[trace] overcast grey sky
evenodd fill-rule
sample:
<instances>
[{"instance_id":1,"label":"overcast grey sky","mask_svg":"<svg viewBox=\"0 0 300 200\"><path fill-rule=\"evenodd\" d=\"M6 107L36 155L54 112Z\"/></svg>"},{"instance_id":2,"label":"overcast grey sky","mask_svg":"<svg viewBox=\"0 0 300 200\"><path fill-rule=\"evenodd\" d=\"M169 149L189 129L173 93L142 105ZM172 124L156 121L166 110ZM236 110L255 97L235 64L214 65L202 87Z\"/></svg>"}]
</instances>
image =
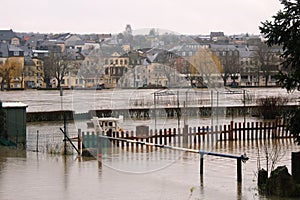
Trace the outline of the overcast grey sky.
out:
<instances>
[{"instance_id":1,"label":"overcast grey sky","mask_svg":"<svg viewBox=\"0 0 300 200\"><path fill-rule=\"evenodd\" d=\"M118 33L124 31L126 24L130 24L132 29L153 28L160 28L184 34L208 34L212 31L223 31L227 34L242 33L258 34L260 22L271 19L281 7L279 0L104 0L9 0L1 0L0 25L0 29L12 29L17 32L61 33L61 32L82 33Z\"/></svg>"}]
</instances>

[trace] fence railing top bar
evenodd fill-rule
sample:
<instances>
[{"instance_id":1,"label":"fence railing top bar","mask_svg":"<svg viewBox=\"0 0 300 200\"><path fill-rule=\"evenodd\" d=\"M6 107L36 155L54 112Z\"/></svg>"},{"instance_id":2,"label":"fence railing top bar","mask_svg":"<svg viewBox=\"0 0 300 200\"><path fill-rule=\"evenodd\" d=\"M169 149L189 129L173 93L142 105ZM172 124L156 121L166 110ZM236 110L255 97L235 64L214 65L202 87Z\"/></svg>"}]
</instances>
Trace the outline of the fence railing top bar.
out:
<instances>
[{"instance_id":1,"label":"fence railing top bar","mask_svg":"<svg viewBox=\"0 0 300 200\"><path fill-rule=\"evenodd\" d=\"M246 154L239 156L227 154L224 154L212 152L207 152L207 151L191 149L179 147L176 147L167 145L151 143L147 142L143 142L135 140L131 140L122 138L118 138L109 136L99 135L100 138L104 138L109 139L122 141L136 143L144 145L152 146L169 149L183 151L194 153L197 153L201 155L205 155L203 154L209 155L221 157L236 159L240 159L241 160L244 162L248 160L250 159L245 155Z\"/></svg>"},{"instance_id":2,"label":"fence railing top bar","mask_svg":"<svg viewBox=\"0 0 300 200\"><path fill-rule=\"evenodd\" d=\"M233 155L227 154L223 154L212 152L206 152L207 155L209 155L228 158L238 159L242 159L240 160L245 161L249 160L249 159L246 154L244 154L240 156Z\"/></svg>"}]
</instances>

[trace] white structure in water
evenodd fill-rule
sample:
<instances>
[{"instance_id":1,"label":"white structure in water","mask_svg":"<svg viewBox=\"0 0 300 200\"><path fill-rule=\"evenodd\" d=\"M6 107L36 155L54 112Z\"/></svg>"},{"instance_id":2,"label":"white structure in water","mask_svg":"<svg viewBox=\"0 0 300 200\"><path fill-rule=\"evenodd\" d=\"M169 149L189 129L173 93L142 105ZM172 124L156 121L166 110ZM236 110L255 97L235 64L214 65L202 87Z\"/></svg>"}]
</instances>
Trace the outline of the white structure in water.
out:
<instances>
[{"instance_id":1,"label":"white structure in water","mask_svg":"<svg viewBox=\"0 0 300 200\"><path fill-rule=\"evenodd\" d=\"M101 133L105 135L110 131L114 132L121 131L122 129L120 125L123 123L123 116L119 116L119 118L110 117L106 117L102 118L94 117L91 119L91 122L88 122L88 128L92 128L94 129L96 133Z\"/></svg>"}]
</instances>

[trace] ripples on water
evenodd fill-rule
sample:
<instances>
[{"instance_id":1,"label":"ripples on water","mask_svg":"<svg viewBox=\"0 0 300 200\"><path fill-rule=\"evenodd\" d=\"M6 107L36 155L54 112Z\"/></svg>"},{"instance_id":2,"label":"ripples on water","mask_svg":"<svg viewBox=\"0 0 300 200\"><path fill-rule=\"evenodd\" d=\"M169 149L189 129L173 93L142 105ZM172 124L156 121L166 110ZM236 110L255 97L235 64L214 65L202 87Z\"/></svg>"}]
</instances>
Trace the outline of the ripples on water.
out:
<instances>
[{"instance_id":1,"label":"ripples on water","mask_svg":"<svg viewBox=\"0 0 300 200\"><path fill-rule=\"evenodd\" d=\"M48 154L49 149L59 150L61 146L62 135L59 128L64 127L60 121L51 123L31 123L27 125L28 152L0 147L0 200L68 199L72 200L81 199L123 199L127 200L138 199L217 199L227 200L236 199L267 199L258 195L256 178L258 149L263 149L264 141L228 142L219 142L211 144L204 144L201 149L222 153L238 155L246 153L251 159L242 165L243 173L243 184L237 184L236 171L236 160L209 156L204 156L204 176L200 179L199 166L199 154L176 152L164 149L156 150L150 153L144 152L136 153L118 148L113 150L112 154L105 154L101 165L95 160L85 160L74 155L64 156L57 154ZM51 110L60 106L60 97L57 91L44 94L42 99L34 92L14 93L2 93L2 99L7 100L19 99L30 105L31 111L41 110ZM280 152L280 162L276 165L286 165L291 171L291 151L299 151L299 146L295 145L291 139L282 139L278 141L281 147ZM86 122L68 125L68 130L71 136L77 136L77 129ZM196 120L188 119L189 125L195 124L210 125L210 119ZM167 121L157 125L168 128L174 128L177 124L176 120ZM126 128L133 131L136 125L143 125L141 121L127 121ZM67 104L67 108L72 107L72 94L67 92L64 100ZM261 164L265 168L265 160L262 155ZM39 144L36 143L37 130L39 133ZM267 146L272 146L274 142L266 142ZM110 103L110 99L106 97L105 102ZM99 97L101 100L103 92L99 93ZM84 101L84 95L80 94ZM50 100L52 104L46 104ZM231 119L225 119L226 123ZM83 102L79 101L81 107ZM40 152L32 152L36 150Z\"/></svg>"},{"instance_id":2,"label":"ripples on water","mask_svg":"<svg viewBox=\"0 0 300 200\"><path fill-rule=\"evenodd\" d=\"M229 142L215 143L213 147L205 146L215 152L240 155L246 152L250 159L247 163L243 164L243 181L241 185L237 184L236 177L236 160L209 156L204 156L204 175L201 180L199 173L199 155L188 153L175 152L170 150L158 149L150 153L144 152L136 153L119 148L114 149L112 154L105 154L101 165L95 160L85 160L74 155L66 156L17 150L0 147L0 199L29 200L38 199L159 199L264 199L258 195L256 186L257 156L257 149L264 146L263 142L251 141L245 142ZM277 165L286 165L290 170L290 162L291 152L299 150L299 146L295 145L291 139L282 139L278 141L281 147L280 152L281 161ZM276 143L269 140L266 144L270 147ZM261 162L265 167L265 158Z\"/></svg>"}]
</instances>

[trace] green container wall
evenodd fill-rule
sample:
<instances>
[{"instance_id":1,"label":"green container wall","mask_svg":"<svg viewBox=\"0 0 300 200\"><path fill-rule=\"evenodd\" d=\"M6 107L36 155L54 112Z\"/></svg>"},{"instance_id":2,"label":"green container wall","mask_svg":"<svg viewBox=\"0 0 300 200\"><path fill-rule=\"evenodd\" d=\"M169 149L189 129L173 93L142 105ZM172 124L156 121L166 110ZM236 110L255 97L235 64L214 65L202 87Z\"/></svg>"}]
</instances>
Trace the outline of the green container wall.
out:
<instances>
[{"instance_id":1,"label":"green container wall","mask_svg":"<svg viewBox=\"0 0 300 200\"><path fill-rule=\"evenodd\" d=\"M1 136L8 140L17 144L17 145L21 144L25 146L26 142L26 107L10 107L6 108L7 107L3 108L4 118L4 130Z\"/></svg>"}]
</instances>

